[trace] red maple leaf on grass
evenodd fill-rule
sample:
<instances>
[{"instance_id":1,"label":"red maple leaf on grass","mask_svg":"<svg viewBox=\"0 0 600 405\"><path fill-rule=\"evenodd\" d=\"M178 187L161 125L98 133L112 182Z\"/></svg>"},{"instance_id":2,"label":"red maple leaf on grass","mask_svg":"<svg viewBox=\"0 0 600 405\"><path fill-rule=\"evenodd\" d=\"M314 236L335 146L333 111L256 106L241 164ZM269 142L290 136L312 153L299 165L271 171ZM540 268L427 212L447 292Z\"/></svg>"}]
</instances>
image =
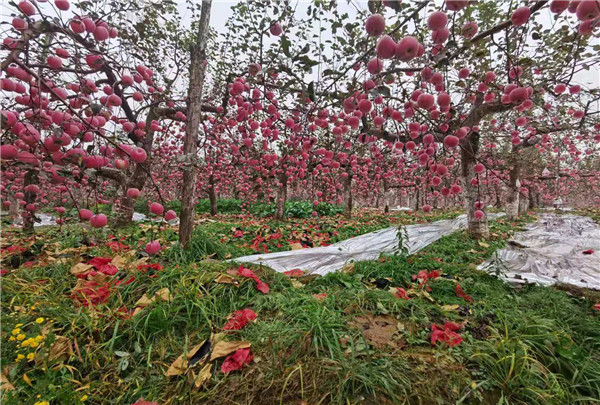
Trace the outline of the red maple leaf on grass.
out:
<instances>
[{"instance_id":1,"label":"red maple leaf on grass","mask_svg":"<svg viewBox=\"0 0 600 405\"><path fill-rule=\"evenodd\" d=\"M459 297L464 299L468 302L473 302L473 299L467 294L466 293L460 285L461 284L457 284L456 287L456 295Z\"/></svg>"},{"instance_id":2,"label":"red maple leaf on grass","mask_svg":"<svg viewBox=\"0 0 600 405\"><path fill-rule=\"evenodd\" d=\"M256 289L265 294L267 294L268 293L270 289L268 284L264 282L251 270L247 268L244 268L242 264L238 269L238 274L244 277L253 279L256 283Z\"/></svg>"},{"instance_id":3,"label":"red maple leaf on grass","mask_svg":"<svg viewBox=\"0 0 600 405\"><path fill-rule=\"evenodd\" d=\"M462 326L453 322L447 321L442 328L434 324L431 325L432 332L431 339L431 345L434 346L438 341L446 343L450 347L454 347L460 344L463 340L462 338L456 331L460 329Z\"/></svg>"},{"instance_id":4,"label":"red maple leaf on grass","mask_svg":"<svg viewBox=\"0 0 600 405\"><path fill-rule=\"evenodd\" d=\"M244 348L238 350L234 353L227 357L224 361L221 367L221 371L225 374L227 374L232 371L236 371L248 364L253 360L253 355L250 351L250 348Z\"/></svg>"},{"instance_id":5,"label":"red maple leaf on grass","mask_svg":"<svg viewBox=\"0 0 600 405\"><path fill-rule=\"evenodd\" d=\"M257 318L257 314L253 310L249 309L244 309L239 311L235 311L233 314L228 320L224 326L224 330L239 330L245 327L249 323L253 320Z\"/></svg>"}]
</instances>

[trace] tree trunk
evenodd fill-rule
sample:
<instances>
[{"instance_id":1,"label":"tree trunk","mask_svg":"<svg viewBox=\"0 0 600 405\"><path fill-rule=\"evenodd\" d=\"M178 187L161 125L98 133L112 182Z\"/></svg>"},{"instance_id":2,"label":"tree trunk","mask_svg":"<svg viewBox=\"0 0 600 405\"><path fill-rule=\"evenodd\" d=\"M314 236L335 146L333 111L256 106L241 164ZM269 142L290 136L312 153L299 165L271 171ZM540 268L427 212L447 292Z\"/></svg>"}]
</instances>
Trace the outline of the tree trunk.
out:
<instances>
[{"instance_id":1,"label":"tree trunk","mask_svg":"<svg viewBox=\"0 0 600 405\"><path fill-rule=\"evenodd\" d=\"M214 184L214 179L212 175L209 178L209 183L208 194L210 205L210 212L211 216L216 216L218 212L217 209L217 199L216 192Z\"/></svg>"},{"instance_id":2,"label":"tree trunk","mask_svg":"<svg viewBox=\"0 0 600 405\"><path fill-rule=\"evenodd\" d=\"M345 210L344 214L347 219L350 219L352 216L353 205L352 184L352 177L353 177L350 173L344 181L344 192L345 206Z\"/></svg>"},{"instance_id":3,"label":"tree trunk","mask_svg":"<svg viewBox=\"0 0 600 405\"><path fill-rule=\"evenodd\" d=\"M277 192L276 201L275 215L275 219L279 220L283 220L285 216L285 204L287 200L287 176L283 173L280 178L280 185Z\"/></svg>"},{"instance_id":4,"label":"tree trunk","mask_svg":"<svg viewBox=\"0 0 600 405\"><path fill-rule=\"evenodd\" d=\"M146 183L152 167L152 158L151 154L155 131L149 130L141 141L141 147L145 150L148 157L145 162L136 164L132 174L124 185L118 204L117 202L113 207L113 226L118 227L126 226L131 223L134 211L135 200L127 196L127 190L130 188L136 188L142 191ZM152 121L158 118L156 114L155 109L151 107L146 118L146 128L150 128Z\"/></svg>"},{"instance_id":5,"label":"tree trunk","mask_svg":"<svg viewBox=\"0 0 600 405\"><path fill-rule=\"evenodd\" d=\"M384 208L384 213L389 213L390 209L390 193L388 181L384 180L383 190Z\"/></svg>"},{"instance_id":6,"label":"tree trunk","mask_svg":"<svg viewBox=\"0 0 600 405\"><path fill-rule=\"evenodd\" d=\"M519 178L520 172L520 159L516 156L518 152L513 147L511 160L512 166L509 173L509 183L507 191L506 211L507 219L512 221L516 220L519 214L520 184Z\"/></svg>"},{"instance_id":7,"label":"tree trunk","mask_svg":"<svg viewBox=\"0 0 600 405\"><path fill-rule=\"evenodd\" d=\"M199 128L201 117L202 95L206 66L206 49L208 37L211 6L213 0L203 0L197 36L195 44L191 46L190 77L187 100L187 117L183 151L185 159L183 167L182 205L179 232L179 241L183 248L187 249L194 226L194 204L196 180L196 172L195 163L197 159L197 147Z\"/></svg>"},{"instance_id":8,"label":"tree trunk","mask_svg":"<svg viewBox=\"0 0 600 405\"><path fill-rule=\"evenodd\" d=\"M479 195L477 186L471 184L471 179L477 177L474 168L476 161L476 156L479 145L479 135L473 131L462 141L461 156L461 177L464 189L468 224L468 232L473 239L489 238L489 228L486 215L478 221L475 217L475 202L479 200Z\"/></svg>"},{"instance_id":9,"label":"tree trunk","mask_svg":"<svg viewBox=\"0 0 600 405\"><path fill-rule=\"evenodd\" d=\"M35 212L24 209L22 212L23 222L23 231L28 234L34 233L34 224ZM29 185L35 185L39 184L38 172L37 169L29 169L25 175L24 182L24 187L27 187ZM25 191L24 196L24 200L26 204L24 208L29 204L34 204L38 195L30 191Z\"/></svg>"},{"instance_id":10,"label":"tree trunk","mask_svg":"<svg viewBox=\"0 0 600 405\"><path fill-rule=\"evenodd\" d=\"M420 190L418 187L416 190L415 207L415 211L419 211L420 207Z\"/></svg>"},{"instance_id":11,"label":"tree trunk","mask_svg":"<svg viewBox=\"0 0 600 405\"><path fill-rule=\"evenodd\" d=\"M529 208L530 202L528 195L522 195L520 197L518 210L518 214L521 215L526 215Z\"/></svg>"}]
</instances>

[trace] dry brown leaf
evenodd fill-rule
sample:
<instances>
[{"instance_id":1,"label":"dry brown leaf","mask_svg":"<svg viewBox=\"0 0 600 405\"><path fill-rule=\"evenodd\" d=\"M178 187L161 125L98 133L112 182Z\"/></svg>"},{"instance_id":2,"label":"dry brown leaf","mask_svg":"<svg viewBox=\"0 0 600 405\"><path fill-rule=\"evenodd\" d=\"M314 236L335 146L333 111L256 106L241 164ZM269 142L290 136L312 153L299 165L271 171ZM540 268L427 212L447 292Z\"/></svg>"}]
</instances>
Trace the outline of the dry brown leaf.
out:
<instances>
[{"instance_id":1,"label":"dry brown leaf","mask_svg":"<svg viewBox=\"0 0 600 405\"><path fill-rule=\"evenodd\" d=\"M210 361L218 358L227 356L232 353L240 349L251 347L251 343L246 341L223 341L223 340L216 343L211 354Z\"/></svg>"},{"instance_id":2,"label":"dry brown leaf","mask_svg":"<svg viewBox=\"0 0 600 405\"><path fill-rule=\"evenodd\" d=\"M305 287L305 284L302 283L296 279L291 279L291 283L294 288L301 288Z\"/></svg>"},{"instance_id":3,"label":"dry brown leaf","mask_svg":"<svg viewBox=\"0 0 600 405\"><path fill-rule=\"evenodd\" d=\"M480 246L488 248L489 246L490 248L490 245L484 242L481 242L480 240L479 244Z\"/></svg>"},{"instance_id":4,"label":"dry brown leaf","mask_svg":"<svg viewBox=\"0 0 600 405\"><path fill-rule=\"evenodd\" d=\"M187 370L188 360L192 358L200 348L204 345L205 341L202 342L202 343L191 348L188 352L183 354L178 357L169 367L164 376L176 376L184 374ZM184 354L186 355L184 359Z\"/></svg>"},{"instance_id":5,"label":"dry brown leaf","mask_svg":"<svg viewBox=\"0 0 600 405\"><path fill-rule=\"evenodd\" d=\"M210 379L212 374L211 371L212 364L208 362L202 369L199 373L194 379L194 385L196 389L199 389L206 381Z\"/></svg>"},{"instance_id":6,"label":"dry brown leaf","mask_svg":"<svg viewBox=\"0 0 600 405\"><path fill-rule=\"evenodd\" d=\"M298 242L289 244L291 250L299 250L304 248L301 243L296 243Z\"/></svg>"},{"instance_id":7,"label":"dry brown leaf","mask_svg":"<svg viewBox=\"0 0 600 405\"><path fill-rule=\"evenodd\" d=\"M149 299L145 293L135 304L136 307L140 307L143 308L148 306L153 303L155 299L154 297L150 298Z\"/></svg>"},{"instance_id":8,"label":"dry brown leaf","mask_svg":"<svg viewBox=\"0 0 600 405\"><path fill-rule=\"evenodd\" d=\"M126 261L127 260L123 257L119 255L117 255L111 260L110 264L115 266L119 269L123 269L125 265Z\"/></svg>"},{"instance_id":9,"label":"dry brown leaf","mask_svg":"<svg viewBox=\"0 0 600 405\"><path fill-rule=\"evenodd\" d=\"M89 264L81 263L77 263L79 264L75 264L70 270L70 273L77 276L78 275L84 274L90 271L94 266Z\"/></svg>"},{"instance_id":10,"label":"dry brown leaf","mask_svg":"<svg viewBox=\"0 0 600 405\"><path fill-rule=\"evenodd\" d=\"M49 353L49 360L54 361L58 360L60 361L64 361L74 354L72 344L70 339L66 337L62 336L56 336L56 340L51 347Z\"/></svg>"},{"instance_id":11,"label":"dry brown leaf","mask_svg":"<svg viewBox=\"0 0 600 405\"><path fill-rule=\"evenodd\" d=\"M240 283L231 276L232 275L226 274L220 274L213 280L217 283L224 284L234 284L236 285Z\"/></svg>"},{"instance_id":12,"label":"dry brown leaf","mask_svg":"<svg viewBox=\"0 0 600 405\"><path fill-rule=\"evenodd\" d=\"M162 288L155 293L155 299L157 298L162 300L165 301L170 302L172 299L170 292L168 288Z\"/></svg>"},{"instance_id":13,"label":"dry brown leaf","mask_svg":"<svg viewBox=\"0 0 600 405\"><path fill-rule=\"evenodd\" d=\"M385 315L380 315L374 316L369 314L364 316L357 316L354 321L349 324L350 326L361 330L365 339L370 342L373 346L383 350L387 347L400 348L404 347L405 343L402 339L394 338L394 335L399 331L398 322L393 316Z\"/></svg>"},{"instance_id":14,"label":"dry brown leaf","mask_svg":"<svg viewBox=\"0 0 600 405\"><path fill-rule=\"evenodd\" d=\"M353 274L355 269L355 263L353 262L349 263L347 263L342 267L341 272L345 274Z\"/></svg>"},{"instance_id":15,"label":"dry brown leaf","mask_svg":"<svg viewBox=\"0 0 600 405\"><path fill-rule=\"evenodd\" d=\"M4 373L0 373L0 389L4 392L10 391L15 389L16 388L12 385L7 377Z\"/></svg>"}]
</instances>

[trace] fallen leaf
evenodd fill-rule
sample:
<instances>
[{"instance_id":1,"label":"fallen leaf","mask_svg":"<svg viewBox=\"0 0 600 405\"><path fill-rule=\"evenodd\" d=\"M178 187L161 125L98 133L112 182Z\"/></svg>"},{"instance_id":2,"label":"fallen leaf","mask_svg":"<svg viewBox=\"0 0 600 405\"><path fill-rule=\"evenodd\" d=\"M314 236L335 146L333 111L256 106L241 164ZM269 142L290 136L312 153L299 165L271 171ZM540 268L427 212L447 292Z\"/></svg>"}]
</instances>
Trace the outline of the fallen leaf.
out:
<instances>
[{"instance_id":1,"label":"fallen leaf","mask_svg":"<svg viewBox=\"0 0 600 405\"><path fill-rule=\"evenodd\" d=\"M293 243L289 244L291 250L299 250L304 248L301 243L295 242L297 243Z\"/></svg>"},{"instance_id":2,"label":"fallen leaf","mask_svg":"<svg viewBox=\"0 0 600 405\"><path fill-rule=\"evenodd\" d=\"M442 311L448 312L451 311L456 311L461 307L458 305L445 305L441 306Z\"/></svg>"},{"instance_id":3,"label":"fallen leaf","mask_svg":"<svg viewBox=\"0 0 600 405\"><path fill-rule=\"evenodd\" d=\"M239 283L238 281L234 279L231 275L227 274L218 274L220 275L216 277L214 281L217 283L224 284L233 284L238 285Z\"/></svg>"},{"instance_id":4,"label":"fallen leaf","mask_svg":"<svg viewBox=\"0 0 600 405\"><path fill-rule=\"evenodd\" d=\"M355 263L353 262L345 264L340 271L345 274L353 274L355 269Z\"/></svg>"},{"instance_id":5,"label":"fallen leaf","mask_svg":"<svg viewBox=\"0 0 600 405\"><path fill-rule=\"evenodd\" d=\"M246 341L227 341L221 340L215 344L213 350L211 354L210 361L218 358L227 356L232 353L240 349L250 348L251 343Z\"/></svg>"},{"instance_id":6,"label":"fallen leaf","mask_svg":"<svg viewBox=\"0 0 600 405\"><path fill-rule=\"evenodd\" d=\"M481 242L480 240L479 245L483 247L488 248L490 247L490 245L484 242Z\"/></svg>"},{"instance_id":7,"label":"fallen leaf","mask_svg":"<svg viewBox=\"0 0 600 405\"><path fill-rule=\"evenodd\" d=\"M172 299L170 292L168 288L162 288L155 293L155 298L158 298L164 301L170 302Z\"/></svg>"},{"instance_id":8,"label":"fallen leaf","mask_svg":"<svg viewBox=\"0 0 600 405\"><path fill-rule=\"evenodd\" d=\"M194 380L194 384L195 388L199 389L207 380L209 380L212 374L211 371L212 363L207 363L209 364L206 364L195 378Z\"/></svg>"},{"instance_id":9,"label":"fallen leaf","mask_svg":"<svg viewBox=\"0 0 600 405\"><path fill-rule=\"evenodd\" d=\"M83 263L79 263L75 265L70 269L70 273L76 276L81 275L87 273L94 268L94 266L90 264Z\"/></svg>"},{"instance_id":10,"label":"fallen leaf","mask_svg":"<svg viewBox=\"0 0 600 405\"><path fill-rule=\"evenodd\" d=\"M62 336L56 336L56 340L52 345L50 349L48 357L50 361L64 361L74 354L71 340L69 338Z\"/></svg>"},{"instance_id":11,"label":"fallen leaf","mask_svg":"<svg viewBox=\"0 0 600 405\"><path fill-rule=\"evenodd\" d=\"M26 384L27 383L29 386L33 387L33 385L30 379L25 372L22 377Z\"/></svg>"},{"instance_id":12,"label":"fallen leaf","mask_svg":"<svg viewBox=\"0 0 600 405\"><path fill-rule=\"evenodd\" d=\"M398 331L398 322L393 316L387 315L380 315L374 316L369 314L364 316L357 316L349 325L361 331L365 339L375 347L383 350L389 347L396 348L401 348L405 346L405 342L401 339L397 338L394 336Z\"/></svg>"},{"instance_id":13,"label":"fallen leaf","mask_svg":"<svg viewBox=\"0 0 600 405\"><path fill-rule=\"evenodd\" d=\"M253 355L250 351L250 348L244 348L238 350L233 354L226 358L221 367L221 370L224 374L241 369L244 365L248 364L253 360Z\"/></svg>"},{"instance_id":14,"label":"fallen leaf","mask_svg":"<svg viewBox=\"0 0 600 405\"><path fill-rule=\"evenodd\" d=\"M15 389L15 388L10 382L3 372L3 373L0 374L0 389L4 392L10 391Z\"/></svg>"},{"instance_id":15,"label":"fallen leaf","mask_svg":"<svg viewBox=\"0 0 600 405\"><path fill-rule=\"evenodd\" d=\"M143 308L148 306L154 302L154 297L150 298L149 299L145 293L135 304L136 307L140 307Z\"/></svg>"},{"instance_id":16,"label":"fallen leaf","mask_svg":"<svg viewBox=\"0 0 600 405\"><path fill-rule=\"evenodd\" d=\"M305 287L305 284L302 283L296 279L292 279L291 282L292 286L295 288L301 288Z\"/></svg>"},{"instance_id":17,"label":"fallen leaf","mask_svg":"<svg viewBox=\"0 0 600 405\"><path fill-rule=\"evenodd\" d=\"M117 268L122 269L125 265L126 260L122 256L118 255L111 260L110 264L117 267Z\"/></svg>"},{"instance_id":18,"label":"fallen leaf","mask_svg":"<svg viewBox=\"0 0 600 405\"><path fill-rule=\"evenodd\" d=\"M205 341L200 344L193 347L186 353L179 356L169 367L164 376L176 376L184 374L188 368L188 361L191 365L196 364L200 361L192 362L192 360L201 349L206 345L207 341ZM207 346L210 347L210 342ZM184 359L184 354L186 355Z\"/></svg>"},{"instance_id":19,"label":"fallen leaf","mask_svg":"<svg viewBox=\"0 0 600 405\"><path fill-rule=\"evenodd\" d=\"M249 323L253 320L257 318L257 314L253 310L249 309L244 309L239 311L235 311L233 314L228 320L224 326L224 330L239 330L245 327Z\"/></svg>"}]
</instances>

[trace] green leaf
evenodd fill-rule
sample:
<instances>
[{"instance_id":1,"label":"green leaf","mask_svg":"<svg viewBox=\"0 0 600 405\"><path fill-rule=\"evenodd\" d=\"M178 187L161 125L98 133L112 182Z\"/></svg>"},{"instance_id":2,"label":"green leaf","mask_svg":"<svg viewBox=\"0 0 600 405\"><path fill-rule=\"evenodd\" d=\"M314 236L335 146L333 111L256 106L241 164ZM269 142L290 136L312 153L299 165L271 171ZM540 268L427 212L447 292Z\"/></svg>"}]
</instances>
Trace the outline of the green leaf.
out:
<instances>
[{"instance_id":1,"label":"green leaf","mask_svg":"<svg viewBox=\"0 0 600 405\"><path fill-rule=\"evenodd\" d=\"M285 34L281 38L281 45L283 53L288 57L291 57L290 49L291 43Z\"/></svg>"}]
</instances>

